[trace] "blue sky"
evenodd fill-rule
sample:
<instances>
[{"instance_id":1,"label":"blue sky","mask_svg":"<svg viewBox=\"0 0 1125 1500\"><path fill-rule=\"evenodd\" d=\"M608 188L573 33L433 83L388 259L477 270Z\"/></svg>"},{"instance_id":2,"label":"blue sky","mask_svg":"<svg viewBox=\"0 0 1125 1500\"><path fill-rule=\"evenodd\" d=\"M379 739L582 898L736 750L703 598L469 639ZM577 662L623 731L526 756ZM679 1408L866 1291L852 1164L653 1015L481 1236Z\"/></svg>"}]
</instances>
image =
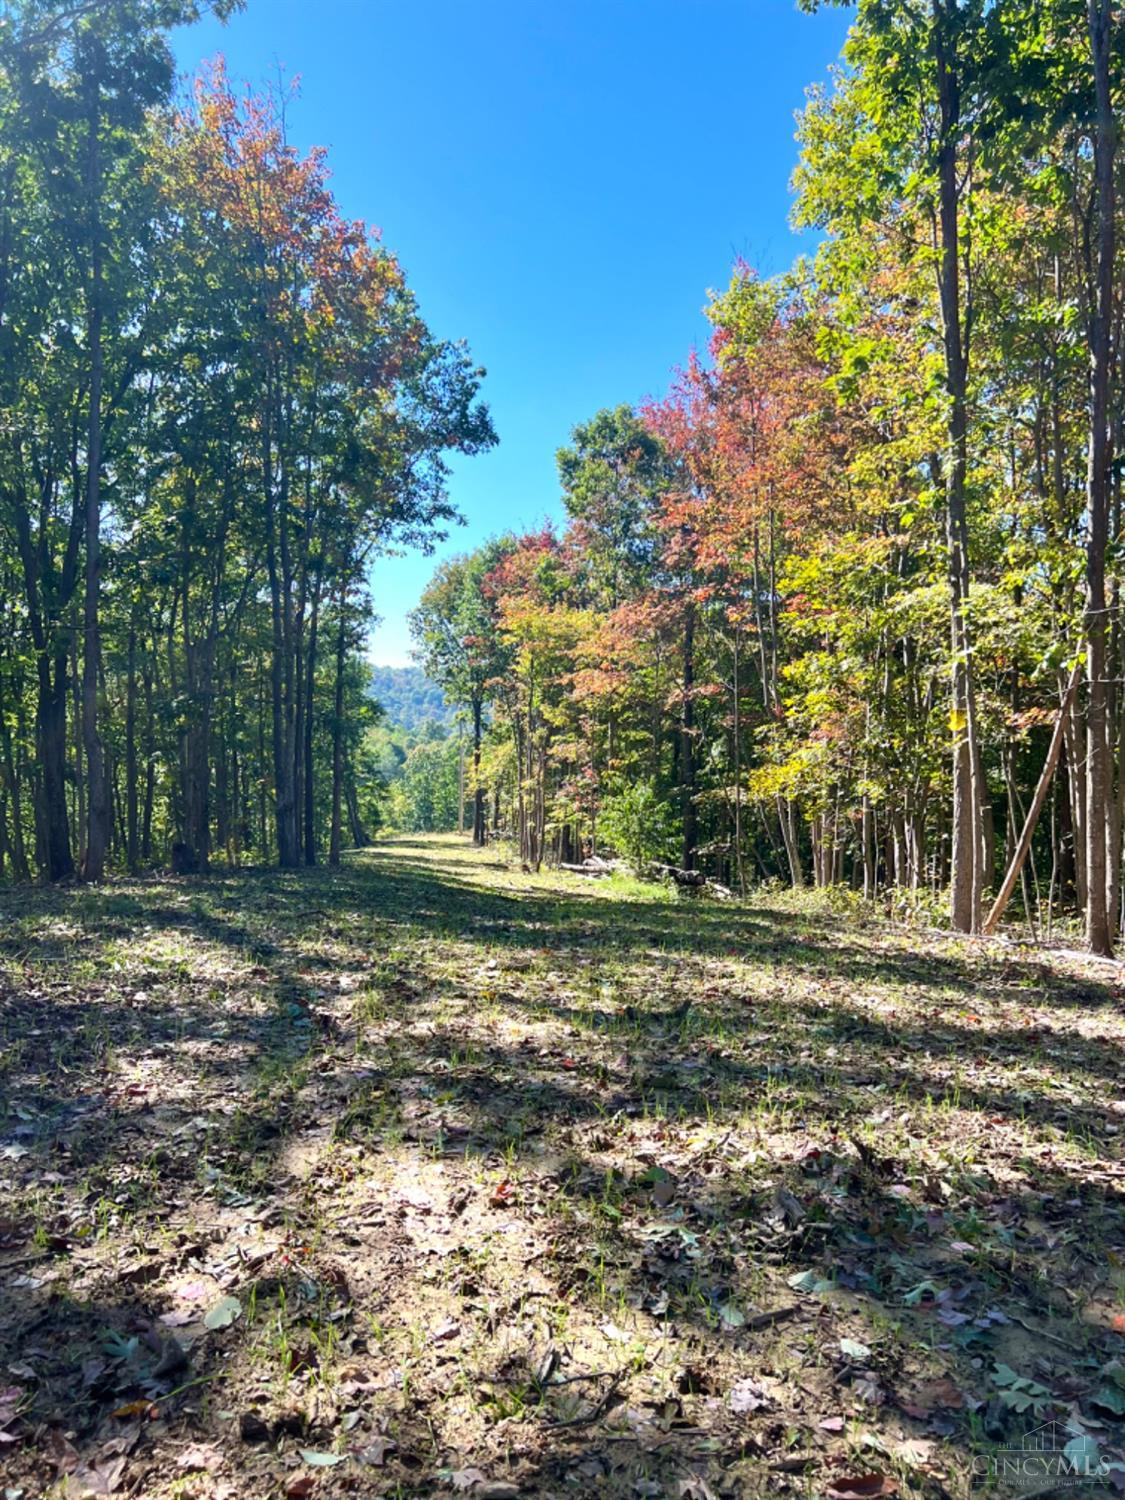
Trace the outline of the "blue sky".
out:
<instances>
[{"instance_id":1,"label":"blue sky","mask_svg":"<svg viewBox=\"0 0 1125 1500\"><path fill-rule=\"evenodd\" d=\"M395 666L410 659L406 617L439 557L468 548L499 529L526 528L561 513L553 456L574 425L604 406L662 394L673 368L707 338L701 311L708 287L724 285L739 254L767 274L787 265L806 243L788 229L788 182L795 159L794 116L808 84L823 78L842 45L848 13L799 14L791 0L389 0L252 0L225 28L210 20L177 35L177 54L184 71L223 51L233 77L261 84L283 72L300 78L300 96L290 110L291 135L299 146L327 145L336 194L345 213L378 225L401 260L430 327L441 337L464 337L489 373L484 387L501 443L489 455L455 461L451 492L466 521L431 555L380 559L372 573L373 596L382 621L371 639L372 659Z\"/></svg>"}]
</instances>

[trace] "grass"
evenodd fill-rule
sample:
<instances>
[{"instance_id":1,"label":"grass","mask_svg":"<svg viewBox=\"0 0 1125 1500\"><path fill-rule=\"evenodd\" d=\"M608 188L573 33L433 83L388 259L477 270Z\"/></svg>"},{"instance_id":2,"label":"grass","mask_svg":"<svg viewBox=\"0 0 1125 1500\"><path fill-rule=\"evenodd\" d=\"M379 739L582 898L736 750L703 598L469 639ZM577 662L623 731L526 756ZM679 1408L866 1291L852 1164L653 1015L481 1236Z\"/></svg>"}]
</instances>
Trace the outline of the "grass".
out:
<instances>
[{"instance_id":1,"label":"grass","mask_svg":"<svg viewBox=\"0 0 1125 1500\"><path fill-rule=\"evenodd\" d=\"M535 875L455 838L396 838L336 872L256 873L5 894L0 954L0 1248L0 1463L8 1496L110 1493L205 1500L246 1495L811 1496L857 1493L935 1497L1009 1493L989 1457L1044 1420L1096 1445L1102 1466L1118 1462L1125 1397L1125 1238L1121 983L1115 966L895 927L853 903L770 894L745 904L698 902L628 880ZM1104 1467L1083 1494L1114 1493L1115 1470Z\"/></svg>"}]
</instances>

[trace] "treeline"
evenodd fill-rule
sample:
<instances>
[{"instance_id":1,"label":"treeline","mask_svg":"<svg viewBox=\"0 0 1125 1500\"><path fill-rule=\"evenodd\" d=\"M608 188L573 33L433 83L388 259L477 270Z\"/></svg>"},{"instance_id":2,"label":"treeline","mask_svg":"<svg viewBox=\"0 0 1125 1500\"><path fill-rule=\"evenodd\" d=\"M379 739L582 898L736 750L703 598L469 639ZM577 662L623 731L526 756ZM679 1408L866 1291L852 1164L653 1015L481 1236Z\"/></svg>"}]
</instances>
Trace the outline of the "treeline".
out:
<instances>
[{"instance_id":1,"label":"treeline","mask_svg":"<svg viewBox=\"0 0 1125 1500\"><path fill-rule=\"evenodd\" d=\"M607 842L643 864L670 862L741 888L760 880L846 885L905 903L948 899L954 927L976 931L1006 869L1032 924L1081 912L1092 947L1104 954L1121 925L1125 634L1120 587L1122 370L1121 159L1115 121L1124 90L1122 16L1105 0L1010 3L861 0L838 75L812 95L800 121L796 219L827 231L816 260L768 282L741 265L706 308L714 331L707 359L691 359L664 400L597 413L558 455L567 529L502 539L439 570L414 619L425 664L477 726L473 774L476 837L509 832L527 862L571 861Z\"/></svg>"},{"instance_id":2,"label":"treeline","mask_svg":"<svg viewBox=\"0 0 1125 1500\"><path fill-rule=\"evenodd\" d=\"M398 262L366 225L346 220L331 195L324 152L298 153L286 138L286 99L235 91L219 63L177 102L167 30L210 10L225 16L239 0L4 0L0 19L0 872L16 878L99 878L109 865L133 871L170 860L180 871L204 870L213 856L307 864L366 838L355 756L372 713L360 646L368 613L364 576L370 556L389 543L426 545L450 515L442 453L479 450L495 440L465 348L435 338L422 320Z\"/></svg>"}]
</instances>

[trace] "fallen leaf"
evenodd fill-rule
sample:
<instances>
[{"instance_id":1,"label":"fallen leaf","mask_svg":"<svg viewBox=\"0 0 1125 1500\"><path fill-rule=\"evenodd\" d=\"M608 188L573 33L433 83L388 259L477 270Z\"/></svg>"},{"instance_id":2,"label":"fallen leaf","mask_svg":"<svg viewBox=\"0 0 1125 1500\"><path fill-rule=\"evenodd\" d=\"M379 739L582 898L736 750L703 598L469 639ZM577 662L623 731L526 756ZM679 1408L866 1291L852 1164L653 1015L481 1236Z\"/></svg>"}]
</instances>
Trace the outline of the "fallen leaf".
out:
<instances>
[{"instance_id":1,"label":"fallen leaf","mask_svg":"<svg viewBox=\"0 0 1125 1500\"><path fill-rule=\"evenodd\" d=\"M731 1389L729 1396L730 1409L737 1414L749 1414L761 1409L769 1404L769 1396L752 1378L746 1378L736 1383Z\"/></svg>"},{"instance_id":2,"label":"fallen leaf","mask_svg":"<svg viewBox=\"0 0 1125 1500\"><path fill-rule=\"evenodd\" d=\"M871 1357L871 1349L858 1341L848 1338L840 1338L840 1350L848 1358L857 1361L862 1361Z\"/></svg>"},{"instance_id":3,"label":"fallen leaf","mask_svg":"<svg viewBox=\"0 0 1125 1500\"><path fill-rule=\"evenodd\" d=\"M839 1433L845 1430L846 1422L845 1417L834 1415L822 1418L818 1424L821 1430L833 1433Z\"/></svg>"},{"instance_id":4,"label":"fallen leaf","mask_svg":"<svg viewBox=\"0 0 1125 1500\"><path fill-rule=\"evenodd\" d=\"M218 1330L229 1326L241 1316L242 1306L238 1298L231 1295L223 1298L209 1309L204 1318L204 1325L210 1330Z\"/></svg>"},{"instance_id":5,"label":"fallen leaf","mask_svg":"<svg viewBox=\"0 0 1125 1500\"><path fill-rule=\"evenodd\" d=\"M454 1471L451 1475L451 1482L455 1490L462 1491L467 1491L478 1485L487 1482L487 1476L478 1468L467 1468L462 1470Z\"/></svg>"},{"instance_id":6,"label":"fallen leaf","mask_svg":"<svg viewBox=\"0 0 1125 1500\"><path fill-rule=\"evenodd\" d=\"M376 1437L363 1449L355 1455L361 1463L374 1467L380 1467L385 1463L386 1455L395 1450L397 1446L394 1441L383 1437Z\"/></svg>"},{"instance_id":7,"label":"fallen leaf","mask_svg":"<svg viewBox=\"0 0 1125 1500\"><path fill-rule=\"evenodd\" d=\"M862 1476L840 1478L831 1483L825 1493L828 1500L871 1500L871 1497L888 1497L897 1495L899 1486L895 1480L884 1475L871 1474Z\"/></svg>"},{"instance_id":8,"label":"fallen leaf","mask_svg":"<svg viewBox=\"0 0 1125 1500\"><path fill-rule=\"evenodd\" d=\"M126 1456L122 1455L112 1461L83 1467L75 1471L73 1475L74 1485L78 1494L84 1496L100 1496L114 1494L120 1486L124 1476L126 1464Z\"/></svg>"},{"instance_id":9,"label":"fallen leaf","mask_svg":"<svg viewBox=\"0 0 1125 1500\"><path fill-rule=\"evenodd\" d=\"M624 1343L629 1343L631 1336L611 1321L608 1321L600 1326L600 1330L605 1337L613 1342Z\"/></svg>"},{"instance_id":10,"label":"fallen leaf","mask_svg":"<svg viewBox=\"0 0 1125 1500\"><path fill-rule=\"evenodd\" d=\"M72 1474L79 1465L79 1455L77 1450L59 1430L53 1429L48 1435L44 1448L47 1457L60 1473Z\"/></svg>"},{"instance_id":11,"label":"fallen leaf","mask_svg":"<svg viewBox=\"0 0 1125 1500\"><path fill-rule=\"evenodd\" d=\"M117 1408L111 1414L114 1418L125 1419L147 1415L156 1410L148 1399L139 1399L128 1402Z\"/></svg>"},{"instance_id":12,"label":"fallen leaf","mask_svg":"<svg viewBox=\"0 0 1125 1500\"><path fill-rule=\"evenodd\" d=\"M270 1438L270 1429L266 1422L255 1412L247 1411L242 1414L239 1420L240 1435L243 1441L250 1443L265 1442Z\"/></svg>"},{"instance_id":13,"label":"fallen leaf","mask_svg":"<svg viewBox=\"0 0 1125 1500\"><path fill-rule=\"evenodd\" d=\"M344 1461L345 1455L301 1449L300 1454L303 1461L313 1467L333 1467Z\"/></svg>"},{"instance_id":14,"label":"fallen leaf","mask_svg":"<svg viewBox=\"0 0 1125 1500\"><path fill-rule=\"evenodd\" d=\"M924 1383L915 1391L909 1408L904 1405L904 1410L908 1410L911 1415L927 1416L934 1410L939 1408L960 1409L964 1404L963 1394L952 1380L946 1378Z\"/></svg>"},{"instance_id":15,"label":"fallen leaf","mask_svg":"<svg viewBox=\"0 0 1125 1500\"><path fill-rule=\"evenodd\" d=\"M188 1472L196 1472L200 1471L215 1472L221 1465L223 1461L222 1453L213 1446L201 1444L192 1444L179 1455L178 1467Z\"/></svg>"}]
</instances>

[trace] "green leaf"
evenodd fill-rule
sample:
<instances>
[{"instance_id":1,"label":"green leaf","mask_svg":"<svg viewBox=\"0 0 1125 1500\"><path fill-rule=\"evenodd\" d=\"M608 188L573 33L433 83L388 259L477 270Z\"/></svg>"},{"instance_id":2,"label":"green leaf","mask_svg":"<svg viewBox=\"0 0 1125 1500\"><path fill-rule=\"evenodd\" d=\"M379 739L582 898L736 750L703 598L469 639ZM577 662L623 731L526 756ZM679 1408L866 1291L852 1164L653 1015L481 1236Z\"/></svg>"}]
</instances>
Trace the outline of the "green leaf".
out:
<instances>
[{"instance_id":1,"label":"green leaf","mask_svg":"<svg viewBox=\"0 0 1125 1500\"><path fill-rule=\"evenodd\" d=\"M1087 1434L1080 1434L1073 1438L1064 1448L1064 1454L1078 1474L1089 1476L1098 1473L1101 1465L1101 1458L1098 1446L1095 1440Z\"/></svg>"},{"instance_id":2,"label":"green leaf","mask_svg":"<svg viewBox=\"0 0 1125 1500\"><path fill-rule=\"evenodd\" d=\"M1125 1391L1113 1386L1103 1386L1091 1399L1092 1404L1119 1417L1125 1416Z\"/></svg>"},{"instance_id":3,"label":"green leaf","mask_svg":"<svg viewBox=\"0 0 1125 1500\"><path fill-rule=\"evenodd\" d=\"M332 1467L344 1461L345 1455L335 1454L301 1449L300 1454L303 1461L307 1464L314 1467Z\"/></svg>"}]
</instances>

